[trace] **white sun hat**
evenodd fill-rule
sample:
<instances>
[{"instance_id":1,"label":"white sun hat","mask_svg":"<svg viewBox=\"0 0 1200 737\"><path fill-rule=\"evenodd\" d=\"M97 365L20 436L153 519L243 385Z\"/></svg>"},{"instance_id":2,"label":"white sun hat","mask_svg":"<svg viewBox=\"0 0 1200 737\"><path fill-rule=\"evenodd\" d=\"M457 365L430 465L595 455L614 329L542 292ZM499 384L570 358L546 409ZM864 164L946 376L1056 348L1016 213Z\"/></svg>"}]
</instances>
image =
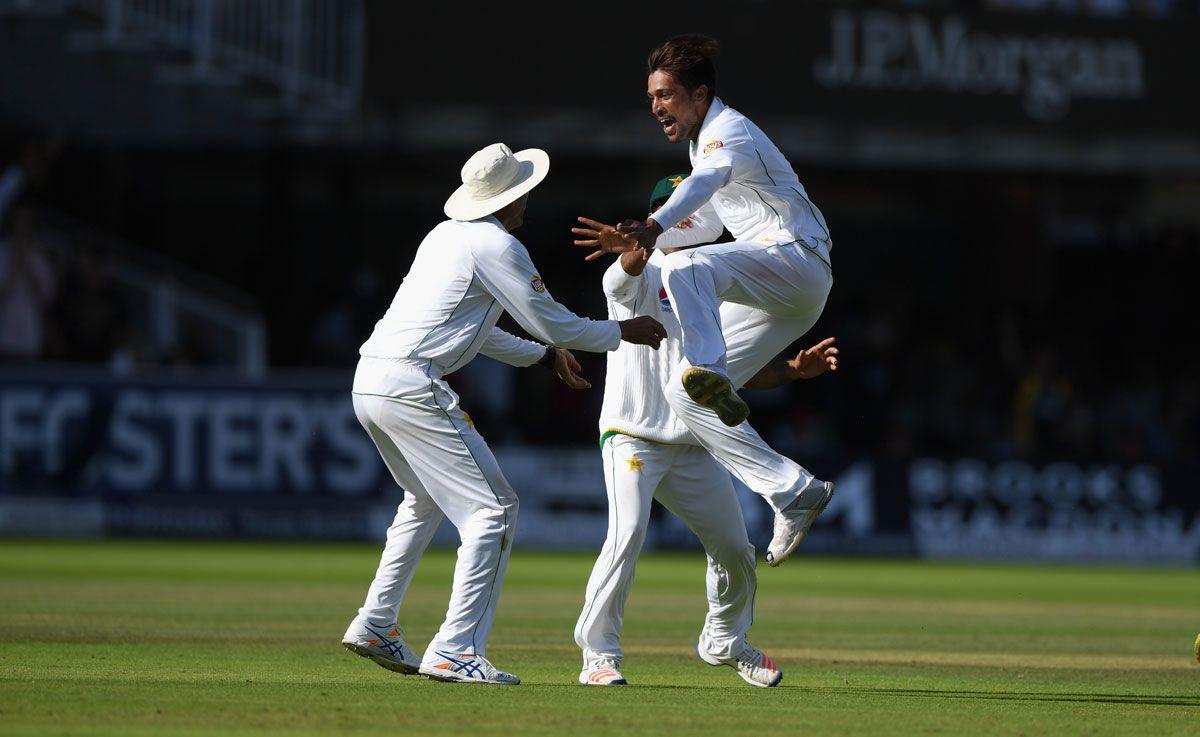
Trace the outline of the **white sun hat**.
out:
<instances>
[{"instance_id":1,"label":"white sun hat","mask_svg":"<svg viewBox=\"0 0 1200 737\"><path fill-rule=\"evenodd\" d=\"M525 149L514 154L504 143L495 143L473 154L461 170L462 184L445 203L444 212L450 218L461 221L474 220L493 213L511 203L530 191L545 178L549 170L549 158L546 152L535 148Z\"/></svg>"}]
</instances>

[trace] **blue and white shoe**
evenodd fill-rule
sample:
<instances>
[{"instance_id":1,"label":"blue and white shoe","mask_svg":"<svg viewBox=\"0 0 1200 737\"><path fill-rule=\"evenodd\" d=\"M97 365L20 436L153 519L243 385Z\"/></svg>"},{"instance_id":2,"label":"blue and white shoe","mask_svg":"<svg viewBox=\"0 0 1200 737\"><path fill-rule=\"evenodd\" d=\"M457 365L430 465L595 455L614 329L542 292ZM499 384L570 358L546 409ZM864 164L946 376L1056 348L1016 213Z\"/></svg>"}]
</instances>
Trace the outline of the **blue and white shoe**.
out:
<instances>
[{"instance_id":1,"label":"blue and white shoe","mask_svg":"<svg viewBox=\"0 0 1200 737\"><path fill-rule=\"evenodd\" d=\"M385 669L404 674L417 674L422 660L402 638L400 629L396 624L377 626L357 616L351 623L343 638L342 644L348 650L363 657L368 658Z\"/></svg>"},{"instance_id":2,"label":"blue and white shoe","mask_svg":"<svg viewBox=\"0 0 1200 737\"><path fill-rule=\"evenodd\" d=\"M516 675L496 669L484 656L468 653L457 653L439 649L427 651L418 671L434 680L449 682L493 684L500 685L517 685L521 680Z\"/></svg>"}]
</instances>

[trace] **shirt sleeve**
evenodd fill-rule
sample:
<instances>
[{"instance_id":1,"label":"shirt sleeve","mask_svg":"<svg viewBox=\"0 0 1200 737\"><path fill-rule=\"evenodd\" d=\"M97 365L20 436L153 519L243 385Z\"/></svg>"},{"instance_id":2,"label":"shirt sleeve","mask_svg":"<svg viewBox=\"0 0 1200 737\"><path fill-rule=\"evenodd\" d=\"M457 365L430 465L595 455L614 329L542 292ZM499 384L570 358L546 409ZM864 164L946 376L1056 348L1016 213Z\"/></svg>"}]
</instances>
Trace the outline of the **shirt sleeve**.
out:
<instances>
[{"instance_id":1,"label":"shirt sleeve","mask_svg":"<svg viewBox=\"0 0 1200 737\"><path fill-rule=\"evenodd\" d=\"M614 320L597 321L578 316L554 300L544 285L525 247L515 239L510 238L508 245L485 263L476 263L476 276L511 316L528 332L551 345L593 352L614 351L620 343L620 328Z\"/></svg>"},{"instance_id":2,"label":"shirt sleeve","mask_svg":"<svg viewBox=\"0 0 1200 737\"><path fill-rule=\"evenodd\" d=\"M641 275L630 275L622 268L619 257L610 266L603 276L603 288L607 299L623 306L630 307L635 304L645 287L645 281Z\"/></svg>"},{"instance_id":3,"label":"shirt sleeve","mask_svg":"<svg viewBox=\"0 0 1200 737\"><path fill-rule=\"evenodd\" d=\"M521 367L527 367L535 364L546 355L546 346L511 334L497 327L493 327L479 350L484 355L512 366Z\"/></svg>"},{"instance_id":4,"label":"shirt sleeve","mask_svg":"<svg viewBox=\"0 0 1200 737\"><path fill-rule=\"evenodd\" d=\"M664 231L699 210L710 201L714 194L729 182L733 172L732 165L727 167L696 169L676 188L668 200L653 215L654 220L664 227Z\"/></svg>"},{"instance_id":5,"label":"shirt sleeve","mask_svg":"<svg viewBox=\"0 0 1200 737\"><path fill-rule=\"evenodd\" d=\"M672 226L659 236L655 244L656 248L678 248L710 243L718 239L722 234L724 227L711 203L707 203L696 212L688 217L692 224L690 228L681 228Z\"/></svg>"},{"instance_id":6,"label":"shirt sleeve","mask_svg":"<svg viewBox=\"0 0 1200 737\"><path fill-rule=\"evenodd\" d=\"M746 155L745 149L752 144L746 136L738 131L726 128L725 130L718 130L707 136L704 141L697 145L697 151L693 159L693 174L701 170L728 168L735 168L739 151Z\"/></svg>"}]
</instances>

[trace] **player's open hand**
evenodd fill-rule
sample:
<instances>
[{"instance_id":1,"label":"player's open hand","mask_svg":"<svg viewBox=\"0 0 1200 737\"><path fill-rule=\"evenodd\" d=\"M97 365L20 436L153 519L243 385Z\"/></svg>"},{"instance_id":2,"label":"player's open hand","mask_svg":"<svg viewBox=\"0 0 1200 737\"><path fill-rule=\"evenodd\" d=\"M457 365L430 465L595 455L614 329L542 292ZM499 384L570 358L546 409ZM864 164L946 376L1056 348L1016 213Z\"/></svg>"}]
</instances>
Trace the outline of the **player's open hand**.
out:
<instances>
[{"instance_id":1,"label":"player's open hand","mask_svg":"<svg viewBox=\"0 0 1200 737\"><path fill-rule=\"evenodd\" d=\"M644 221L626 220L616 227L618 233L629 238L633 238L638 246L648 249L653 247L659 235L664 231L664 227L651 217Z\"/></svg>"},{"instance_id":2,"label":"player's open hand","mask_svg":"<svg viewBox=\"0 0 1200 737\"><path fill-rule=\"evenodd\" d=\"M562 382L570 388L578 390L589 389L592 385L580 375L581 366L571 352L565 349L555 348L554 371Z\"/></svg>"},{"instance_id":3,"label":"player's open hand","mask_svg":"<svg viewBox=\"0 0 1200 737\"><path fill-rule=\"evenodd\" d=\"M637 249L639 244L635 238L622 234L613 226L584 217L578 217L577 220L586 227L573 227L570 232L582 238L574 240L574 245L598 249L586 257L586 261L592 261L606 253L623 253Z\"/></svg>"},{"instance_id":4,"label":"player's open hand","mask_svg":"<svg viewBox=\"0 0 1200 737\"><path fill-rule=\"evenodd\" d=\"M660 322L650 316L640 316L618 322L621 332L621 340L635 344L647 345L656 350L658 349L661 341L667 337L666 331Z\"/></svg>"},{"instance_id":5,"label":"player's open hand","mask_svg":"<svg viewBox=\"0 0 1200 737\"><path fill-rule=\"evenodd\" d=\"M797 378L806 379L815 377L829 371L838 371L838 350L834 345L836 338L830 337L809 348L800 351L794 359L788 361L789 365L796 374Z\"/></svg>"}]
</instances>

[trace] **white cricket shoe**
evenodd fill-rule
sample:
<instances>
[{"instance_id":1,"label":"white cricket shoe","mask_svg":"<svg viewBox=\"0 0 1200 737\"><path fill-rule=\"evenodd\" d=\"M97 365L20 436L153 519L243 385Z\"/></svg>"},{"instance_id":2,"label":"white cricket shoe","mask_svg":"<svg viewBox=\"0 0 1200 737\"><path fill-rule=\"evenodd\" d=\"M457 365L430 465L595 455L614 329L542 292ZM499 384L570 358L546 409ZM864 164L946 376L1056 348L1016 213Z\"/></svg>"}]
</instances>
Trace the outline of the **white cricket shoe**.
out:
<instances>
[{"instance_id":1,"label":"white cricket shoe","mask_svg":"<svg viewBox=\"0 0 1200 737\"><path fill-rule=\"evenodd\" d=\"M400 628L395 624L379 627L356 617L351 623L343 638L342 644L347 650L370 659L385 669L405 674L417 674L422 660L402 638Z\"/></svg>"},{"instance_id":2,"label":"white cricket shoe","mask_svg":"<svg viewBox=\"0 0 1200 737\"><path fill-rule=\"evenodd\" d=\"M782 680L783 676L782 672L770 657L747 643L746 648L733 658L719 658L704 651L698 645L696 651L701 660L712 666L726 665L734 668L740 677L752 686L765 688L777 686Z\"/></svg>"},{"instance_id":3,"label":"white cricket shoe","mask_svg":"<svg viewBox=\"0 0 1200 737\"><path fill-rule=\"evenodd\" d=\"M617 660L610 658L597 658L588 662L579 675L579 682L584 685L609 686L628 685L627 681L619 670L620 664Z\"/></svg>"},{"instance_id":4,"label":"white cricket shoe","mask_svg":"<svg viewBox=\"0 0 1200 737\"><path fill-rule=\"evenodd\" d=\"M419 672L434 680L449 682L474 683L505 685L516 685L520 683L520 678L513 674L501 671L494 666L483 656L467 653L456 653L439 650L426 653L425 657L421 662Z\"/></svg>"},{"instance_id":5,"label":"white cricket shoe","mask_svg":"<svg viewBox=\"0 0 1200 737\"><path fill-rule=\"evenodd\" d=\"M834 493L834 483L813 479L792 504L775 515L773 536L765 556L766 562L772 567L777 566L789 557L804 539L813 523L826 508Z\"/></svg>"}]
</instances>

